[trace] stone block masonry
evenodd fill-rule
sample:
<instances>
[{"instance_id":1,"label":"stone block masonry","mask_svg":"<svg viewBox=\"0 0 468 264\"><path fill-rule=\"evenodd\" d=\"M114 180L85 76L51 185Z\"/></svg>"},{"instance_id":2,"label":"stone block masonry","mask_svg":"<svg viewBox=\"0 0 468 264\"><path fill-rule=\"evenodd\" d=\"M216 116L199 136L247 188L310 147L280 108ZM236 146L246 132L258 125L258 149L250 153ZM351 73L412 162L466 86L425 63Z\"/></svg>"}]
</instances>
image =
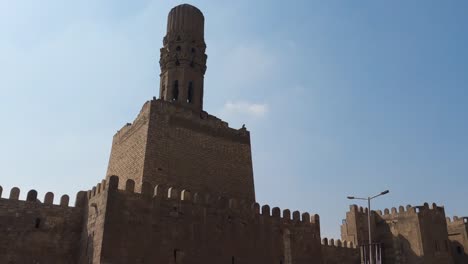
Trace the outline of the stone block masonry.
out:
<instances>
[{"instance_id":1,"label":"stone block masonry","mask_svg":"<svg viewBox=\"0 0 468 264\"><path fill-rule=\"evenodd\" d=\"M153 100L146 103L134 123L124 126L114 137L108 171L108 175L114 175L135 181L137 190L141 189L143 182L164 184L176 187L189 186L192 191L201 191L213 193L223 196L247 200L251 202L255 201L252 163L249 131L245 129L235 129L229 128L226 122L204 113L199 113L179 105L160 100Z\"/></svg>"},{"instance_id":2,"label":"stone block masonry","mask_svg":"<svg viewBox=\"0 0 468 264\"><path fill-rule=\"evenodd\" d=\"M366 210L352 205L342 226L342 240L321 240L319 215L256 204L250 138L250 132L244 127L237 129L229 128L228 123L203 111L204 79L207 58L204 37L204 15L196 7L184 4L174 7L170 12L159 63L161 68L159 97L146 102L133 123L128 123L114 135L106 178L88 191L78 193L74 207L69 206L69 195L62 196L58 204L54 204L54 194L49 192L40 200L35 190L29 191L25 201L18 200L21 189L13 188L8 198L2 198L3 189L0 185L0 264L158 264L356 264L360 261L359 250L368 234ZM395 208L382 212L372 212L372 230L377 240L384 245L385 263L436 264L466 263L468 219L446 221L444 208L434 204L431 208L426 204L419 207ZM457 254L453 263L452 254Z\"/></svg>"},{"instance_id":3,"label":"stone block masonry","mask_svg":"<svg viewBox=\"0 0 468 264\"><path fill-rule=\"evenodd\" d=\"M25 201L18 200L20 190L17 188L13 188L10 193L10 198L1 198L1 192L2 188L0 186L0 263L75 263L79 254L81 233L83 221L83 203L84 193L81 191L77 197L77 203L75 207L68 207L69 196L65 195L60 198L60 204L54 204L54 197L53 193L48 192L44 198L44 204L37 199L37 192L34 190L29 191Z\"/></svg>"}]
</instances>

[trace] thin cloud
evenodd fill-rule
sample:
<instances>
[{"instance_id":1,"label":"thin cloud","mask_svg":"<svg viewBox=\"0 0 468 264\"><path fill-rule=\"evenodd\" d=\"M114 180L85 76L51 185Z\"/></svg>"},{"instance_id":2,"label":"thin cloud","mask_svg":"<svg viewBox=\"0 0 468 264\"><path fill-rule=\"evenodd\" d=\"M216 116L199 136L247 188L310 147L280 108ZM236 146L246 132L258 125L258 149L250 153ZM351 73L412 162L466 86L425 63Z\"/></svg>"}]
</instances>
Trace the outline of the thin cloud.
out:
<instances>
[{"instance_id":1,"label":"thin cloud","mask_svg":"<svg viewBox=\"0 0 468 264\"><path fill-rule=\"evenodd\" d=\"M268 104L252 103L244 101L234 102L227 101L229 102L226 102L223 108L223 112L230 114L237 114L246 115L250 117L260 118L265 116L268 113L269 109Z\"/></svg>"}]
</instances>

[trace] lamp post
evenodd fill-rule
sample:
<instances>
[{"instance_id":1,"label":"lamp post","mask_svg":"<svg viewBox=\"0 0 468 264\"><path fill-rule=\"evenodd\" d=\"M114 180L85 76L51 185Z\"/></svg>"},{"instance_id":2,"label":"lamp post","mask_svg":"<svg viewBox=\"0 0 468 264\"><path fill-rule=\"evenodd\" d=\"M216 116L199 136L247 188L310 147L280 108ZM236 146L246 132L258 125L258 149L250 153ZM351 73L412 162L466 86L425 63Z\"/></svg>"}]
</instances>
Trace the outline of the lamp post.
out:
<instances>
[{"instance_id":1,"label":"lamp post","mask_svg":"<svg viewBox=\"0 0 468 264\"><path fill-rule=\"evenodd\" d=\"M372 245L371 223L371 200L378 197L389 193L389 190L387 190L382 192L377 195L371 197L363 198L351 196L349 196L346 198L353 200L353 199L362 200L367 200L368 204L368 223L369 243L369 264L373 264Z\"/></svg>"}]
</instances>

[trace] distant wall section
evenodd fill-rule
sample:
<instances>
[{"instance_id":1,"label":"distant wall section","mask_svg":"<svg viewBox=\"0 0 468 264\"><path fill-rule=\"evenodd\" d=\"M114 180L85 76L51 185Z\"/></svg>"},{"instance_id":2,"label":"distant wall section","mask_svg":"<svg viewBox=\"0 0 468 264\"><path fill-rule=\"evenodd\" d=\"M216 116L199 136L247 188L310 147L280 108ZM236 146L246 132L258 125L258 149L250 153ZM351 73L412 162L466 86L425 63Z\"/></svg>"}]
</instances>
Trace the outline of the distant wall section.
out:
<instances>
[{"instance_id":1,"label":"distant wall section","mask_svg":"<svg viewBox=\"0 0 468 264\"><path fill-rule=\"evenodd\" d=\"M383 262L388 263L407 263L416 264L420 263L429 264L447 264L452 263L452 256L449 244L447 227L445 223L445 213L444 208L433 204L431 208L426 202L423 206L401 206L397 208L373 211L371 215L371 225L374 243L380 243L382 247ZM357 241L359 246L366 245L365 235L368 235L367 221L366 217L367 211L352 205L341 228L342 232L342 238Z\"/></svg>"},{"instance_id":2,"label":"distant wall section","mask_svg":"<svg viewBox=\"0 0 468 264\"><path fill-rule=\"evenodd\" d=\"M323 238L322 241L322 248L323 264L360 264L360 254L359 249L356 248L352 242L331 239Z\"/></svg>"},{"instance_id":3,"label":"distant wall section","mask_svg":"<svg viewBox=\"0 0 468 264\"><path fill-rule=\"evenodd\" d=\"M455 264L459 264L468 263L468 217L458 217L456 216L452 218L454 219L446 218L446 221L448 230L452 253L455 263Z\"/></svg>"}]
</instances>

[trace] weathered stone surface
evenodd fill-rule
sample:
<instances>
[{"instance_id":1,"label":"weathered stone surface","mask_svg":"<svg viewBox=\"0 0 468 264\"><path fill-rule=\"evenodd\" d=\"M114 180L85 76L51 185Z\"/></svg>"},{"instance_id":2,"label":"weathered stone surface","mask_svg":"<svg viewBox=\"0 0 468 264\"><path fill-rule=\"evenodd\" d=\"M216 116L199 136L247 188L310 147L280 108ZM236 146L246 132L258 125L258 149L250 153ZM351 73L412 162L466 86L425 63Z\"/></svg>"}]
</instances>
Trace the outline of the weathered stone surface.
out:
<instances>
[{"instance_id":1,"label":"weathered stone surface","mask_svg":"<svg viewBox=\"0 0 468 264\"><path fill-rule=\"evenodd\" d=\"M395 207L391 210L385 209L383 215L381 211L372 212L371 219L371 226L373 243L380 243L383 249L382 254L384 263L410 263L445 264L455 263L452 256L451 247L451 243L447 227L444 208L434 204L431 208L427 203L422 206L412 207L410 206L400 206L398 212ZM367 251L368 237L368 229L367 212L356 206L351 206L349 211L346 215L346 219L341 227L341 238L366 249Z\"/></svg>"},{"instance_id":2,"label":"weathered stone surface","mask_svg":"<svg viewBox=\"0 0 468 264\"><path fill-rule=\"evenodd\" d=\"M69 195L62 195L58 204L54 204L54 193L46 193L42 204L35 189L27 192L26 201L20 200L20 188L12 188L8 199L2 197L3 189L0 185L0 263L12 264L33 263L87 264L156 263L219 264L223 263L260 264L268 263L291 264L356 264L360 262L359 247L366 243L367 231L366 210L353 205L342 227L342 240L326 239L321 243L319 215L257 204L255 199L250 134L244 127L237 129L230 128L227 123L203 111L204 78L207 57L204 36L204 16L196 7L185 4L172 8L168 18L167 34L164 38L160 61L161 77L159 97L145 103L133 123L128 123L114 136L106 179L90 189L77 193L74 207L69 206ZM385 246L385 263L467 263L468 237L467 218L457 218L446 223L444 208L426 205L419 207L400 207L373 214L371 224L377 240Z\"/></svg>"}]
</instances>

